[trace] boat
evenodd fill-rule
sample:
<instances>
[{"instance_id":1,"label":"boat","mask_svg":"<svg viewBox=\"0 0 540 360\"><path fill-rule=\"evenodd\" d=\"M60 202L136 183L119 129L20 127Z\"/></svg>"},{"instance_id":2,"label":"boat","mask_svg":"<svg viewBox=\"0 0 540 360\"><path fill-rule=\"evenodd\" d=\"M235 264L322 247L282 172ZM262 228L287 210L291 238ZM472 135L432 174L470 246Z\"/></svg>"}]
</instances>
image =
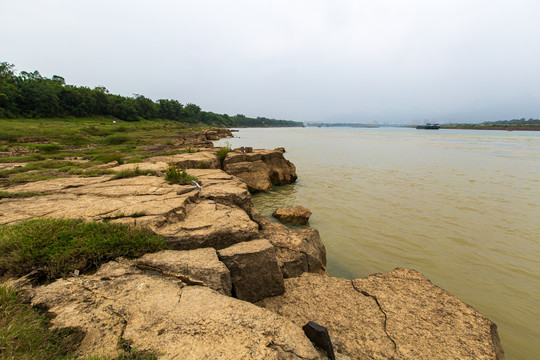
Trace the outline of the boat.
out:
<instances>
[{"instance_id":1,"label":"boat","mask_svg":"<svg viewBox=\"0 0 540 360\"><path fill-rule=\"evenodd\" d=\"M436 130L440 129L440 125L438 124L427 123L426 125L420 125L416 126L416 129L421 129Z\"/></svg>"}]
</instances>

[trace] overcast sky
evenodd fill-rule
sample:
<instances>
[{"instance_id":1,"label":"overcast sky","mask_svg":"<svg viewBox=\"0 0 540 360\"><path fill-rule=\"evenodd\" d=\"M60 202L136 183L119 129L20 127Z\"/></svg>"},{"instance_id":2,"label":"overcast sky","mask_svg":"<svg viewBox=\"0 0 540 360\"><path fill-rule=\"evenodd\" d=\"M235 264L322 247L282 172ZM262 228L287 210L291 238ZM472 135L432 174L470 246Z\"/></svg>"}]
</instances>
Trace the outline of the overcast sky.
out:
<instances>
[{"instance_id":1,"label":"overcast sky","mask_svg":"<svg viewBox=\"0 0 540 360\"><path fill-rule=\"evenodd\" d=\"M93 87L103 85L113 93L125 95L142 94L153 99L174 98L183 103L194 102L209 111L305 121L322 121L326 120L411 122L420 119L479 121L524 117L540 117L540 0L351 0L267 1L247 0L147 1L1 0L0 43L0 60L15 64L18 71L39 70L43 76L61 75L71 84Z\"/></svg>"}]
</instances>

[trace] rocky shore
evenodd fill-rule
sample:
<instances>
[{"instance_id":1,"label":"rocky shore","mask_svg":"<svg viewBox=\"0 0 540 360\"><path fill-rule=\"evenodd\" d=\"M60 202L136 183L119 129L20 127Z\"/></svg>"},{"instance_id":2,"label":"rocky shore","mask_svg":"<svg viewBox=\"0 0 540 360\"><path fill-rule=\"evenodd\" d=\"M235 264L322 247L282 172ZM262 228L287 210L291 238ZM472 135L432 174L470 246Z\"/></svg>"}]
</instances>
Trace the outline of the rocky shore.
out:
<instances>
[{"instance_id":1,"label":"rocky shore","mask_svg":"<svg viewBox=\"0 0 540 360\"><path fill-rule=\"evenodd\" d=\"M33 192L45 195L29 198L0 199L0 224L13 224L24 220L45 217L83 219L87 221L107 221L146 227L166 237L169 249L131 260L120 258L101 266L96 273L64 278L47 285L31 286L28 278L12 279L9 284L25 291L33 305L46 308L55 317L51 320L55 327L79 328L85 334L77 352L83 356L95 354L113 356L118 353L118 338L123 339L139 350L154 349L161 359L326 359L327 355L307 338L302 328L310 320L328 328L337 359L504 359L495 323L413 270L399 269L354 280L331 277L327 274L325 247L316 229L293 229L269 221L254 208L250 192L270 190L273 186L294 182L297 178L295 166L284 158L283 149L243 151L239 149L229 152L222 163L208 142L230 133L214 131L179 140L178 146L198 146L202 151L169 156L157 156L136 164L108 164L111 170L150 169L161 175L172 162L198 178L200 186L169 184L162 176L142 176L112 180L110 176L87 178L72 177L33 182L4 189L13 192Z\"/></svg>"}]
</instances>

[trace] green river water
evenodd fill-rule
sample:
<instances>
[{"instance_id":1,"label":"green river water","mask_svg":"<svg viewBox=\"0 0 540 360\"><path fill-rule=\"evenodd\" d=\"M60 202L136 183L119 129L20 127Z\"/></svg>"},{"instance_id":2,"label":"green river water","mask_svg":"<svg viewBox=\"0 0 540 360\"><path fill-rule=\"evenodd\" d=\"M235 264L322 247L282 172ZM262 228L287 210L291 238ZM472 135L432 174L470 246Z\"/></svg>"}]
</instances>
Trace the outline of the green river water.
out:
<instances>
[{"instance_id":1,"label":"green river water","mask_svg":"<svg viewBox=\"0 0 540 360\"><path fill-rule=\"evenodd\" d=\"M474 307L496 323L507 359L540 359L540 132L520 132L464 130L420 130L404 128L270 128L266 129L240 129L235 138L221 140L218 145L228 141L233 147L250 146L257 148L286 147L286 158L296 165L299 178L297 183L274 188L272 192L253 195L255 205L268 218L277 207L301 205L308 207L313 213L309 225L318 229L327 249L329 275L352 279L390 270L396 267L408 267L418 270L435 283Z\"/></svg>"}]
</instances>

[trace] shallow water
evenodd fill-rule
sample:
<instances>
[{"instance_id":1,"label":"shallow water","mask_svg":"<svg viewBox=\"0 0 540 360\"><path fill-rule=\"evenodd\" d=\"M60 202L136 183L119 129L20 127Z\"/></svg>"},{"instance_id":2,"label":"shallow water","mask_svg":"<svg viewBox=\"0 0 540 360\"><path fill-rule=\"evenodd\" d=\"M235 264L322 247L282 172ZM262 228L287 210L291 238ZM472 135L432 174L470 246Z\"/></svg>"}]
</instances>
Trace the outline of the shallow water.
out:
<instances>
[{"instance_id":1,"label":"shallow water","mask_svg":"<svg viewBox=\"0 0 540 360\"><path fill-rule=\"evenodd\" d=\"M414 268L425 275L433 282L454 294L487 316L497 324L507 359L534 359L540 354L540 132L527 132L444 130L433 131L399 128L281 128L277 129L240 129L235 138L226 140L234 147L273 148L283 146L287 149L286 157L296 165L299 178L297 183L275 188L272 192L253 196L256 207L268 217L276 207L303 205L313 212L309 225L318 229L327 248L328 270L331 275L349 278L363 277L372 273L389 271L396 267Z\"/></svg>"}]
</instances>

